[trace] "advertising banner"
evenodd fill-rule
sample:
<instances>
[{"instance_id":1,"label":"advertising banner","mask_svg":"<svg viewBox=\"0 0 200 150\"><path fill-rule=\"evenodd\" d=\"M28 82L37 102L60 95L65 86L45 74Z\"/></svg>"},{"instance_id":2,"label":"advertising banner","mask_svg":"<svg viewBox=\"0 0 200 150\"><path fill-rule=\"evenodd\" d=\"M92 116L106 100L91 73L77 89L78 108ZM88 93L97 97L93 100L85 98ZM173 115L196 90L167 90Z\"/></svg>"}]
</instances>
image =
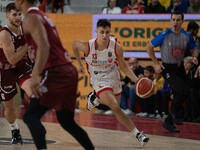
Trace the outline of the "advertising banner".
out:
<instances>
[{"instance_id":1,"label":"advertising banner","mask_svg":"<svg viewBox=\"0 0 200 150\"><path fill-rule=\"evenodd\" d=\"M138 15L93 15L93 27L92 32L93 32L92 36L96 38L96 33L95 31L96 27L96 23L98 19L105 18L110 20L112 24L112 32L113 36L117 37L119 43L120 43L124 50L129 51L146 51L146 46L149 42L152 39L161 32L165 31L166 29L171 27L170 20L170 14L152 15L147 15L140 14ZM186 29L187 25L190 20L195 20L200 26L200 15L185 15L185 21L182 28Z\"/></svg>"}]
</instances>

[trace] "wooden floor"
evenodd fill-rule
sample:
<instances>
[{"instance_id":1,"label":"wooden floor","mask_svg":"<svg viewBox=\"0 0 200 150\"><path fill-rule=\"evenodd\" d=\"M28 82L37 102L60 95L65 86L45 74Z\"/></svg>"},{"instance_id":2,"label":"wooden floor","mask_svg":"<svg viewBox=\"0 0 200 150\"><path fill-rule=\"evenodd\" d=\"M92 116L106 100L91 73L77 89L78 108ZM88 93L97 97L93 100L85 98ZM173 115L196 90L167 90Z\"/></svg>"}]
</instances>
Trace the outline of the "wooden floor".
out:
<instances>
[{"instance_id":1,"label":"wooden floor","mask_svg":"<svg viewBox=\"0 0 200 150\"><path fill-rule=\"evenodd\" d=\"M150 138L149 143L144 148L140 146L137 140L121 125L117 122L114 116L110 115L98 115L93 113L87 112L83 112L79 113L76 113L76 120L88 133L97 149L100 150L138 150L136 149L144 150L142 149L151 150L200 150L200 124L186 123L178 128L181 130L181 133L170 133L166 131L162 128L162 120L132 117L132 119L140 130L143 130ZM49 111L42 119L42 120L47 130L48 150L83 150L83 148L67 133L59 126L56 119L53 111ZM35 150L35 147L33 143L29 132L27 128L20 118L23 115L24 111L22 108L17 111L18 119L18 123L20 127L23 138L24 144L22 145L10 145L10 130L0 108L0 150Z\"/></svg>"}]
</instances>

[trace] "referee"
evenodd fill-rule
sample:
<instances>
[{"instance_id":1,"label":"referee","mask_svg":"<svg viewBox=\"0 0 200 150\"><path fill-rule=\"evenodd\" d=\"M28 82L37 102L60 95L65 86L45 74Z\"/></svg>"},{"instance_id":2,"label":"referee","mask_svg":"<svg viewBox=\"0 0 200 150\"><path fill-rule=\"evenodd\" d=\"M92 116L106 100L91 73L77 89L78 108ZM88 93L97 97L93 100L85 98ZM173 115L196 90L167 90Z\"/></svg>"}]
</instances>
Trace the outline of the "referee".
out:
<instances>
[{"instance_id":1,"label":"referee","mask_svg":"<svg viewBox=\"0 0 200 150\"><path fill-rule=\"evenodd\" d=\"M198 64L198 51L192 36L183 29L182 30L182 25L184 21L184 17L183 13L177 12L173 12L171 15L171 28L166 30L166 31L161 33L152 40L147 46L147 50L148 54L152 60L155 65L155 71L162 74L167 83L172 86L173 94L174 98L171 104L171 113L164 119L163 126L165 129L171 132L180 132L174 124L179 125L183 125L182 118L183 103L187 97L189 93L189 88L185 81L185 73L183 65L183 61L185 54L191 53L192 57L191 58L194 64ZM155 56L154 48L160 46L161 58L161 62L159 62Z\"/></svg>"}]
</instances>

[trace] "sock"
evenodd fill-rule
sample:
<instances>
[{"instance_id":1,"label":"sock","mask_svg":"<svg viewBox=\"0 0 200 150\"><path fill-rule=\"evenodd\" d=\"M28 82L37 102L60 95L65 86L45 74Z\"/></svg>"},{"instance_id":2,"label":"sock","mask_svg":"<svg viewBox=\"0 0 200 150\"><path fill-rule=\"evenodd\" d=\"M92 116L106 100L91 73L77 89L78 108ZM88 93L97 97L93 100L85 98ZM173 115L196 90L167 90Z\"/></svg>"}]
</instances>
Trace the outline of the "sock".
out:
<instances>
[{"instance_id":1,"label":"sock","mask_svg":"<svg viewBox=\"0 0 200 150\"><path fill-rule=\"evenodd\" d=\"M136 137L137 135L139 132L139 131L136 127L130 132L133 133Z\"/></svg>"},{"instance_id":2,"label":"sock","mask_svg":"<svg viewBox=\"0 0 200 150\"><path fill-rule=\"evenodd\" d=\"M17 124L16 121L12 124L9 124L11 130L19 129Z\"/></svg>"}]
</instances>

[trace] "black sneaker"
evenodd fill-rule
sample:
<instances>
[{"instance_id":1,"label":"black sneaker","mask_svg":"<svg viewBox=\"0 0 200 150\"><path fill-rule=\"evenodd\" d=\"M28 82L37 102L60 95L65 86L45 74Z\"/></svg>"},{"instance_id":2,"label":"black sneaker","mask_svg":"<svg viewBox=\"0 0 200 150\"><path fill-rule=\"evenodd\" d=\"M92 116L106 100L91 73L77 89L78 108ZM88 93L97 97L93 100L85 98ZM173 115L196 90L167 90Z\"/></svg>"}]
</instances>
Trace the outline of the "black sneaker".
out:
<instances>
[{"instance_id":1,"label":"black sneaker","mask_svg":"<svg viewBox=\"0 0 200 150\"><path fill-rule=\"evenodd\" d=\"M22 138L20 134L20 130L18 129L14 129L16 130L11 130L12 135L12 139L11 143L14 144L23 144Z\"/></svg>"},{"instance_id":2,"label":"black sneaker","mask_svg":"<svg viewBox=\"0 0 200 150\"><path fill-rule=\"evenodd\" d=\"M176 128L173 124L168 124L164 121L162 125L164 129L165 128L167 130L171 132L179 133L180 131L180 130Z\"/></svg>"},{"instance_id":3,"label":"black sneaker","mask_svg":"<svg viewBox=\"0 0 200 150\"><path fill-rule=\"evenodd\" d=\"M147 138L146 135L143 134L143 132L139 132L136 136L136 137L141 144L143 146L147 144L149 140L148 136Z\"/></svg>"}]
</instances>

